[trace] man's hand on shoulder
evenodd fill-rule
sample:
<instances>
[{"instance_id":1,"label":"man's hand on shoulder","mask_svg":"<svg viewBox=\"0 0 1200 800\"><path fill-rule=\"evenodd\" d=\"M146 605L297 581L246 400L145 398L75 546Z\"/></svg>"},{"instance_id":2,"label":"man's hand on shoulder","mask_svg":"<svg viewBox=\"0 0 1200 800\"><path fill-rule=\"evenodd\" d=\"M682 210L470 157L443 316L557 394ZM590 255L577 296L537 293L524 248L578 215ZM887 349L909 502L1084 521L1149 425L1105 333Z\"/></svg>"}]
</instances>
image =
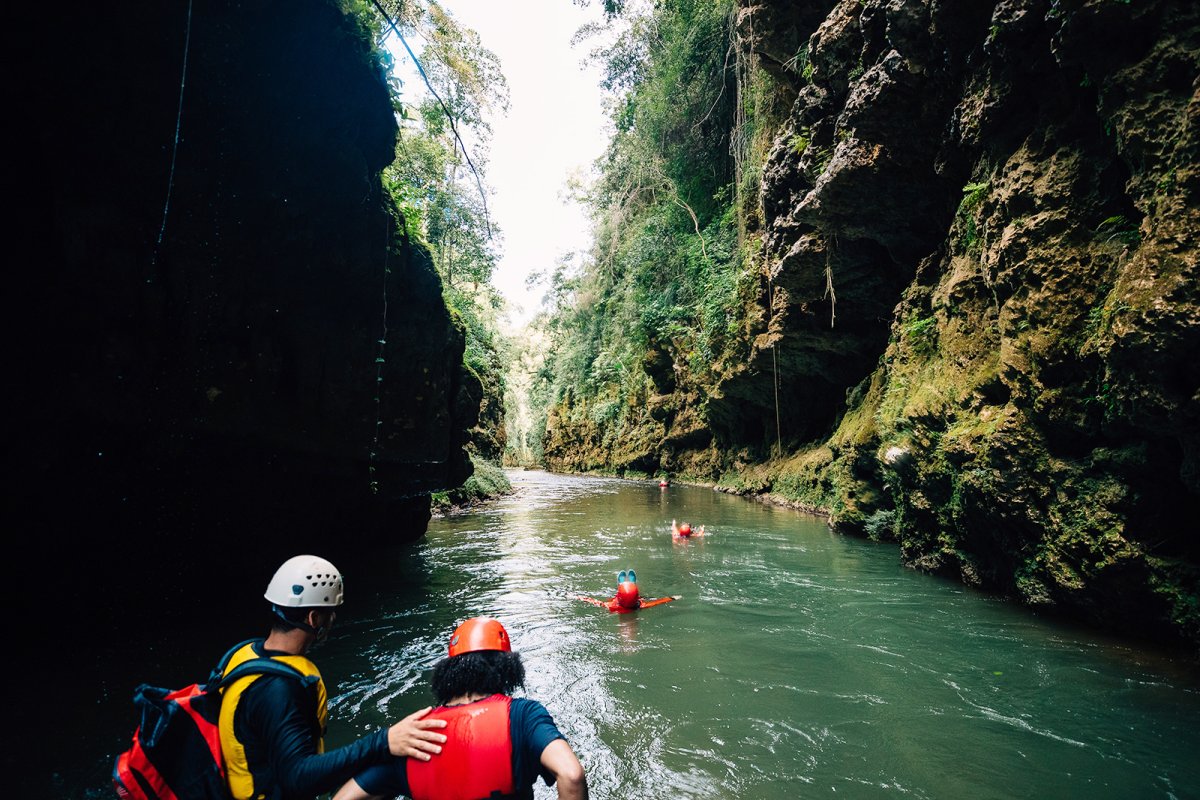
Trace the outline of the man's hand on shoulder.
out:
<instances>
[{"instance_id":1,"label":"man's hand on shoulder","mask_svg":"<svg viewBox=\"0 0 1200 800\"><path fill-rule=\"evenodd\" d=\"M426 720L422 719L432 708L426 707L411 714L392 726L388 730L388 742L389 750L393 755L414 758L424 761L430 760L431 755L441 753L441 745L448 738L443 734L437 733L436 729L444 728L447 724L445 720L435 719Z\"/></svg>"}]
</instances>

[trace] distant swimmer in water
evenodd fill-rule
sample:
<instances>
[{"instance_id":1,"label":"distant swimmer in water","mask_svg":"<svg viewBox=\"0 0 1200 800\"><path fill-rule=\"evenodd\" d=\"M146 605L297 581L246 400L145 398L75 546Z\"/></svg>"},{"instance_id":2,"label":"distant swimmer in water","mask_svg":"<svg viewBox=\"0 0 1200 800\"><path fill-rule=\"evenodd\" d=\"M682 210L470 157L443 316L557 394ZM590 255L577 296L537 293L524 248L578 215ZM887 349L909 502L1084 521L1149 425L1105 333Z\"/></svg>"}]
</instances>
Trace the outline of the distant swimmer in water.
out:
<instances>
[{"instance_id":1,"label":"distant swimmer in water","mask_svg":"<svg viewBox=\"0 0 1200 800\"><path fill-rule=\"evenodd\" d=\"M703 525L694 531L689 522L685 522L678 525L674 519L672 521L672 533L673 539L679 540L681 539L703 537L705 534L705 529Z\"/></svg>"},{"instance_id":2,"label":"distant swimmer in water","mask_svg":"<svg viewBox=\"0 0 1200 800\"><path fill-rule=\"evenodd\" d=\"M636 580L636 575L633 569L626 571L621 571L618 576L618 586L616 595L608 601L602 601L590 597L579 595L578 599L606 609L611 612L622 613L627 613L670 602L679 598L679 596L668 596L651 600L641 599Z\"/></svg>"}]
</instances>

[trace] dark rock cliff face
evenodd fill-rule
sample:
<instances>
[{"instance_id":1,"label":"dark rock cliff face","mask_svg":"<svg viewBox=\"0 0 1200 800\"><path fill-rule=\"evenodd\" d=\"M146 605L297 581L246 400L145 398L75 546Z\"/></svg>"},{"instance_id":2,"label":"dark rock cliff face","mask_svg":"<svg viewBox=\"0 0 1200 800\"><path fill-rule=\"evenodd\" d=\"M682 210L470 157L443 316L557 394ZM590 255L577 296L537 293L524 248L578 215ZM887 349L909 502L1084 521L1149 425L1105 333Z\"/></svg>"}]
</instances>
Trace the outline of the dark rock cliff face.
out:
<instances>
[{"instance_id":1,"label":"dark rock cliff face","mask_svg":"<svg viewBox=\"0 0 1200 800\"><path fill-rule=\"evenodd\" d=\"M765 267L749 359L724 366L725 377L707 390L707 425L714 437L682 451L650 441L647 454L670 452L671 464L696 478L822 510L842 529L900 541L905 562L1126 632L1200 643L1200 530L1192 510L1200 496L1200 266L1200 7L1184 1L1007 0L985 4L915 0L843 0L814 18L809 4L744 1L737 29L794 103L764 167L756 228ZM805 73L778 68L806 42ZM778 436L786 455L768 457Z\"/></svg>"},{"instance_id":2,"label":"dark rock cliff face","mask_svg":"<svg viewBox=\"0 0 1200 800\"><path fill-rule=\"evenodd\" d=\"M463 447L478 412L479 386L462 368L463 337L443 306L440 283L424 252L403 240L380 192L379 172L393 157L396 127L386 87L360 30L329 1L294 3L197 3L189 20L189 3L142 4L119 13L96 6L75 8L68 26L57 25L54 8L34 12L30 30L55 31L54 43L29 41L19 50L22 146L17 152L18 248L9 268L9 411L5 440L11 513L5 527L33 557L17 582L30 585L29 598L49 598L81 615L134 612L148 596L185 614L199 587L220 584L237 597L259 596L276 564L304 550L350 561L378 545L423 535L430 491L459 485L471 471Z\"/></svg>"}]
</instances>

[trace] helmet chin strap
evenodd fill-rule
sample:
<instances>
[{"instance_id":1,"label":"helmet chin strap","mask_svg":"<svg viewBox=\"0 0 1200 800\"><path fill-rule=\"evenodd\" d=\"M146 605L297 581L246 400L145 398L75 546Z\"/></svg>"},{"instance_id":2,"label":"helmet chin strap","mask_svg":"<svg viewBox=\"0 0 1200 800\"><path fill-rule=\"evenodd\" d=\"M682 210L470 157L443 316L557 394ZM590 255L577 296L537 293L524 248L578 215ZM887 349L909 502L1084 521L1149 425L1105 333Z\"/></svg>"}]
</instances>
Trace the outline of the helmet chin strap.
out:
<instances>
[{"instance_id":1,"label":"helmet chin strap","mask_svg":"<svg viewBox=\"0 0 1200 800\"><path fill-rule=\"evenodd\" d=\"M313 634L317 636L318 641L322 641L326 638L328 631L327 627L315 628L303 620L295 621L288 618L284 613L276 604L272 604L272 610L275 615L288 624Z\"/></svg>"}]
</instances>

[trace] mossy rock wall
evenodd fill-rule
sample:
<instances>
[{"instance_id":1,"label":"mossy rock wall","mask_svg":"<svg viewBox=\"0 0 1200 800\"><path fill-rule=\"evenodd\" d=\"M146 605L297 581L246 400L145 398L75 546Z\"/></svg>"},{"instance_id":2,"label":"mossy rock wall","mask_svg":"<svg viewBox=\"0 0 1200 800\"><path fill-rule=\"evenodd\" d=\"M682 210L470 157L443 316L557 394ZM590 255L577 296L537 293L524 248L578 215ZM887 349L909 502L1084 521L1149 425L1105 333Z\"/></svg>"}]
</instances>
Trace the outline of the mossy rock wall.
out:
<instances>
[{"instance_id":1,"label":"mossy rock wall","mask_svg":"<svg viewBox=\"0 0 1200 800\"><path fill-rule=\"evenodd\" d=\"M1200 171L1200 8L1182 0L1127 3L1104 0L1020 0L1000 3L846 0L812 24L789 4L745 2L737 30L796 99L769 155L760 186L761 290L745 317L756 321L744 360L717 365L715 385L692 386L684 364L673 366L681 387L624 417L620 435L585 419L586 397L555 409L551 466L580 469L689 471L723 488L821 510L842 530L900 541L905 563L1128 633L1200 644L1200 531L1193 510L1200 495ZM781 49L804 23L805 71L780 69Z\"/></svg>"}]
</instances>

